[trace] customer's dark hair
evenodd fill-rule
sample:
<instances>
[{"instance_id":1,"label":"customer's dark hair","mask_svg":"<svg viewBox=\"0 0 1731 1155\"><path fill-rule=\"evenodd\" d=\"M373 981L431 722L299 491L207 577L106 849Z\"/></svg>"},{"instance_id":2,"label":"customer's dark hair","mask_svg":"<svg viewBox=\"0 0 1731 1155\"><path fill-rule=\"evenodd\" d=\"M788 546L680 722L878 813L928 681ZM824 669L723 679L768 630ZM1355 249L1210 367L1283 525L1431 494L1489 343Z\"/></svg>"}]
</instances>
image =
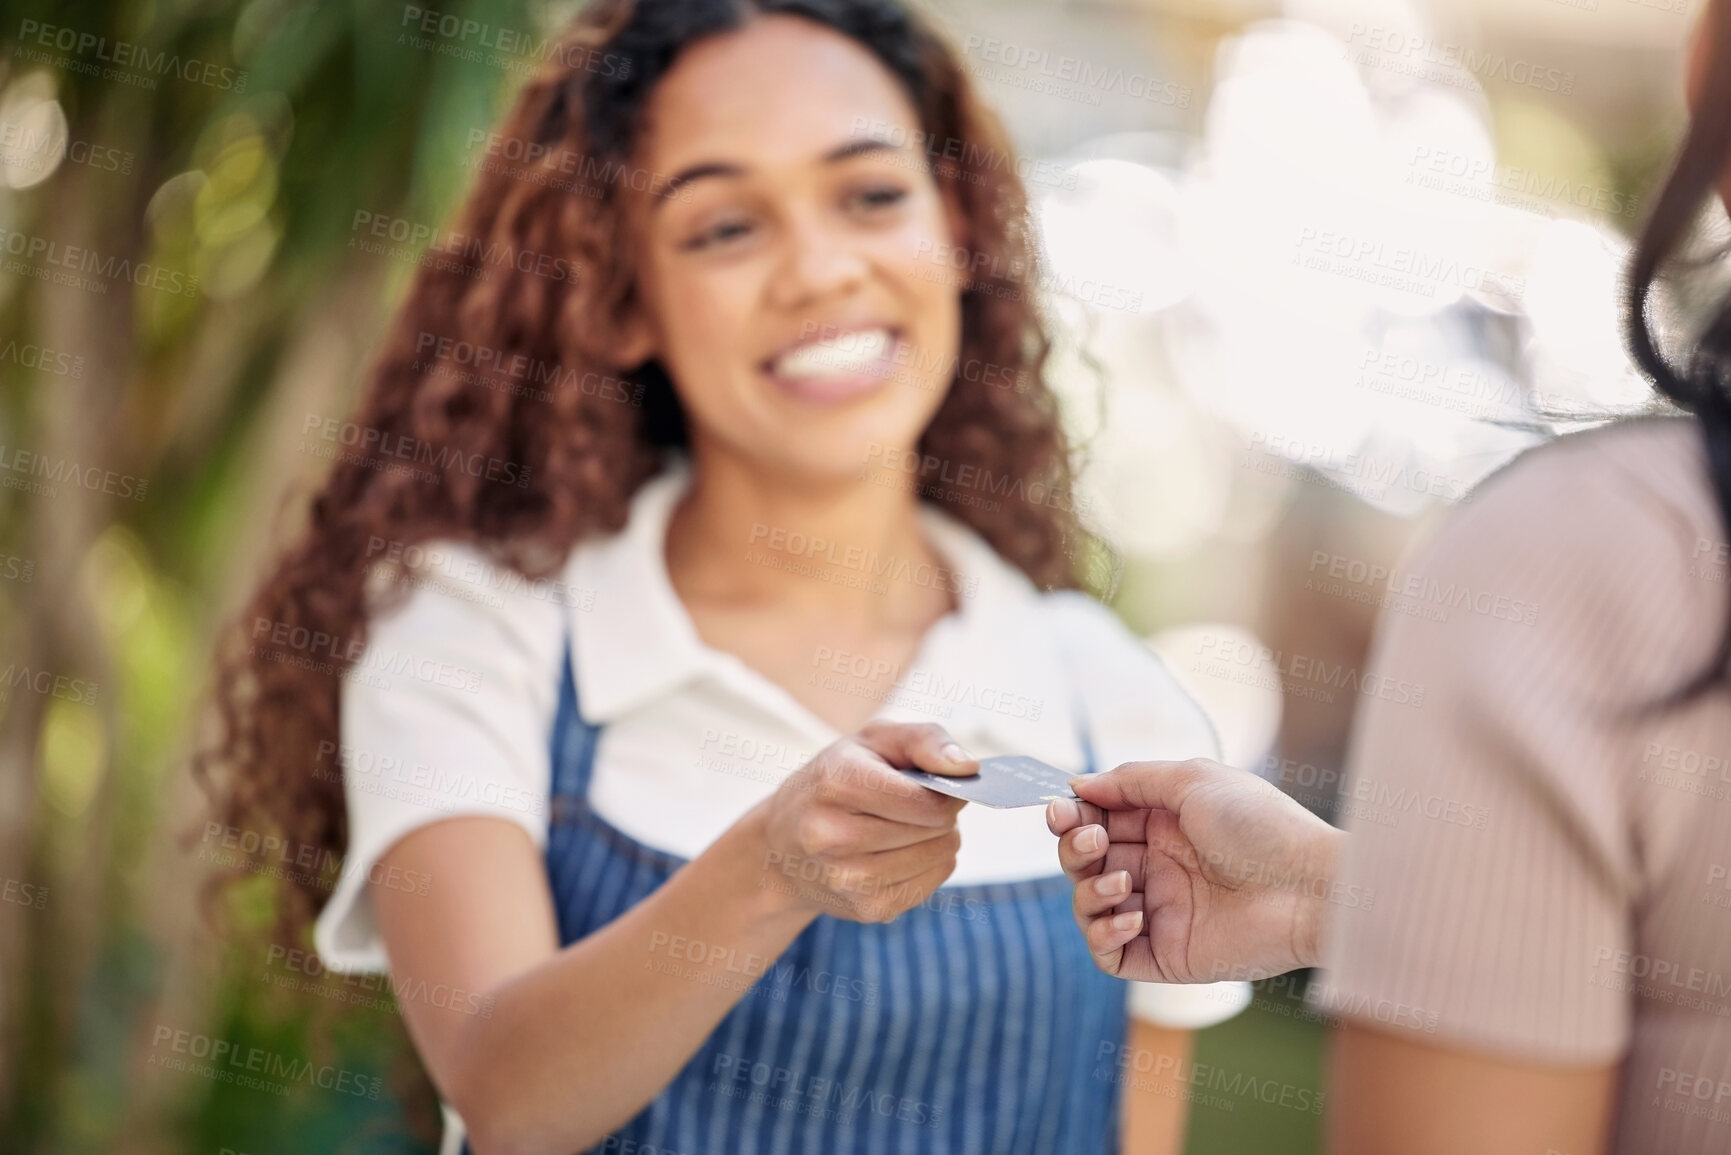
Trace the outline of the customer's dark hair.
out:
<instances>
[{"instance_id":1,"label":"customer's dark hair","mask_svg":"<svg viewBox=\"0 0 1731 1155\"><path fill-rule=\"evenodd\" d=\"M1683 261L1685 247L1695 233L1701 210L1731 164L1731 13L1726 0L1712 0L1699 35L1707 38L1707 64L1688 133L1657 196L1631 259L1626 288L1625 338L1633 358L1662 394L1697 418L1704 434L1711 481L1726 531L1731 536L1731 296L1721 296L1685 347L1669 355L1661 350L1655 315L1658 306L1656 292L1663 274ZM1724 681L1731 670L1731 626L1726 627L1712 662L1679 692L1685 699Z\"/></svg>"}]
</instances>

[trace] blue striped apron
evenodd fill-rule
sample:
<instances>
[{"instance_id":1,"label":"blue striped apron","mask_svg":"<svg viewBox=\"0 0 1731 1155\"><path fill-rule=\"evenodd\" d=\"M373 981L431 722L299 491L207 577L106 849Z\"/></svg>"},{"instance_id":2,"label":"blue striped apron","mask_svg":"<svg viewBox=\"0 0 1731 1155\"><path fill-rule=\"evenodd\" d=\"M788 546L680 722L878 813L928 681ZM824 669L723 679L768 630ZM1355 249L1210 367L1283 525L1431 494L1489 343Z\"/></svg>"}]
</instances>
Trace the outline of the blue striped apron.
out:
<instances>
[{"instance_id":1,"label":"blue striped apron","mask_svg":"<svg viewBox=\"0 0 1731 1155\"><path fill-rule=\"evenodd\" d=\"M591 1150L614 1155L840 1155L869 1152L1016 1155L1099 1155L1118 1151L1117 1063L1100 1056L1125 1042L1126 986L1097 969L1073 921L1070 883L1059 875L1030 881L945 887L889 924L864 924L821 915L770 965L669 1085L637 1116ZM546 859L562 944L569 945L609 923L660 887L686 860L648 847L606 823L588 805L587 795L600 729L581 717L568 649L552 739L552 801ZM1095 769L1086 739L1087 773Z\"/></svg>"}]
</instances>

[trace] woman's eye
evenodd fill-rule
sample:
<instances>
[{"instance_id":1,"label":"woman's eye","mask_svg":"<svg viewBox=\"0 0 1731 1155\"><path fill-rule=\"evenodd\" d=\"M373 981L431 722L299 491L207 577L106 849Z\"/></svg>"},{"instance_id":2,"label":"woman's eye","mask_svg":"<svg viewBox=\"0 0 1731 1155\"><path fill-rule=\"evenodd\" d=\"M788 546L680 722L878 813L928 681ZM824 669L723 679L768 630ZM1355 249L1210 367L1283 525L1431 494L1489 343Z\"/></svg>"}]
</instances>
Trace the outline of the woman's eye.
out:
<instances>
[{"instance_id":1,"label":"woman's eye","mask_svg":"<svg viewBox=\"0 0 1731 1155\"><path fill-rule=\"evenodd\" d=\"M868 211L886 208L905 200L908 194L906 188L886 185L862 189L850 194L849 199L852 206Z\"/></svg>"},{"instance_id":2,"label":"woman's eye","mask_svg":"<svg viewBox=\"0 0 1731 1155\"><path fill-rule=\"evenodd\" d=\"M750 232L752 224L747 220L735 218L721 221L702 230L684 243L681 247L690 250L704 249L736 239Z\"/></svg>"}]
</instances>

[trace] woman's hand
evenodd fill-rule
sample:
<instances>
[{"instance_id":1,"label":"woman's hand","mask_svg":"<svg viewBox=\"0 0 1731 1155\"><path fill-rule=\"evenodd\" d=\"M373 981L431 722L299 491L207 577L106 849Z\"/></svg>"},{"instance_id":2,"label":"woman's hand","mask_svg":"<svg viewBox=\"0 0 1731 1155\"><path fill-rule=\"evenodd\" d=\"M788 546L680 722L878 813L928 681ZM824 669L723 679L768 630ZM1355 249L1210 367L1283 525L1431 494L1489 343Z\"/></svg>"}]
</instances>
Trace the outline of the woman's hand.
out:
<instances>
[{"instance_id":1,"label":"woman's hand","mask_svg":"<svg viewBox=\"0 0 1731 1155\"><path fill-rule=\"evenodd\" d=\"M926 899L953 871L961 839L955 819L965 803L922 787L896 770L912 766L943 775L977 774L979 764L935 724L870 723L858 733L824 749L780 786L759 815L765 843L763 886L791 896L806 909L860 922L887 922Z\"/></svg>"},{"instance_id":2,"label":"woman's hand","mask_svg":"<svg viewBox=\"0 0 1731 1155\"><path fill-rule=\"evenodd\" d=\"M1057 800L1048 806L1048 827L1059 836L1059 861L1075 886L1074 913L1101 970L1127 980L1186 983L1263 978L1314 964L1343 832L1334 829L1269 783L1250 773L1198 758L1190 761L1129 763L1105 774L1071 780L1080 802Z\"/></svg>"}]
</instances>

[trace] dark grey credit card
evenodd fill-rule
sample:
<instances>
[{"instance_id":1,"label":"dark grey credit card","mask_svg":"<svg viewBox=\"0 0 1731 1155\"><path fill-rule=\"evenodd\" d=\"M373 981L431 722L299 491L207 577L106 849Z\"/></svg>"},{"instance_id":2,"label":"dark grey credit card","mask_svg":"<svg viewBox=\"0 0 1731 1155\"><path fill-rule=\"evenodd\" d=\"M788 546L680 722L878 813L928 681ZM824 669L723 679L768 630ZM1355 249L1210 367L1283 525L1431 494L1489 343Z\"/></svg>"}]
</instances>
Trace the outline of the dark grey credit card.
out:
<instances>
[{"instance_id":1,"label":"dark grey credit card","mask_svg":"<svg viewBox=\"0 0 1731 1155\"><path fill-rule=\"evenodd\" d=\"M1066 784L1074 775L1031 757L1018 755L982 758L979 774L962 777L938 775L919 770L902 771L923 785L941 793L993 808L1005 809L1041 805L1053 799L1071 799L1077 797Z\"/></svg>"}]
</instances>

